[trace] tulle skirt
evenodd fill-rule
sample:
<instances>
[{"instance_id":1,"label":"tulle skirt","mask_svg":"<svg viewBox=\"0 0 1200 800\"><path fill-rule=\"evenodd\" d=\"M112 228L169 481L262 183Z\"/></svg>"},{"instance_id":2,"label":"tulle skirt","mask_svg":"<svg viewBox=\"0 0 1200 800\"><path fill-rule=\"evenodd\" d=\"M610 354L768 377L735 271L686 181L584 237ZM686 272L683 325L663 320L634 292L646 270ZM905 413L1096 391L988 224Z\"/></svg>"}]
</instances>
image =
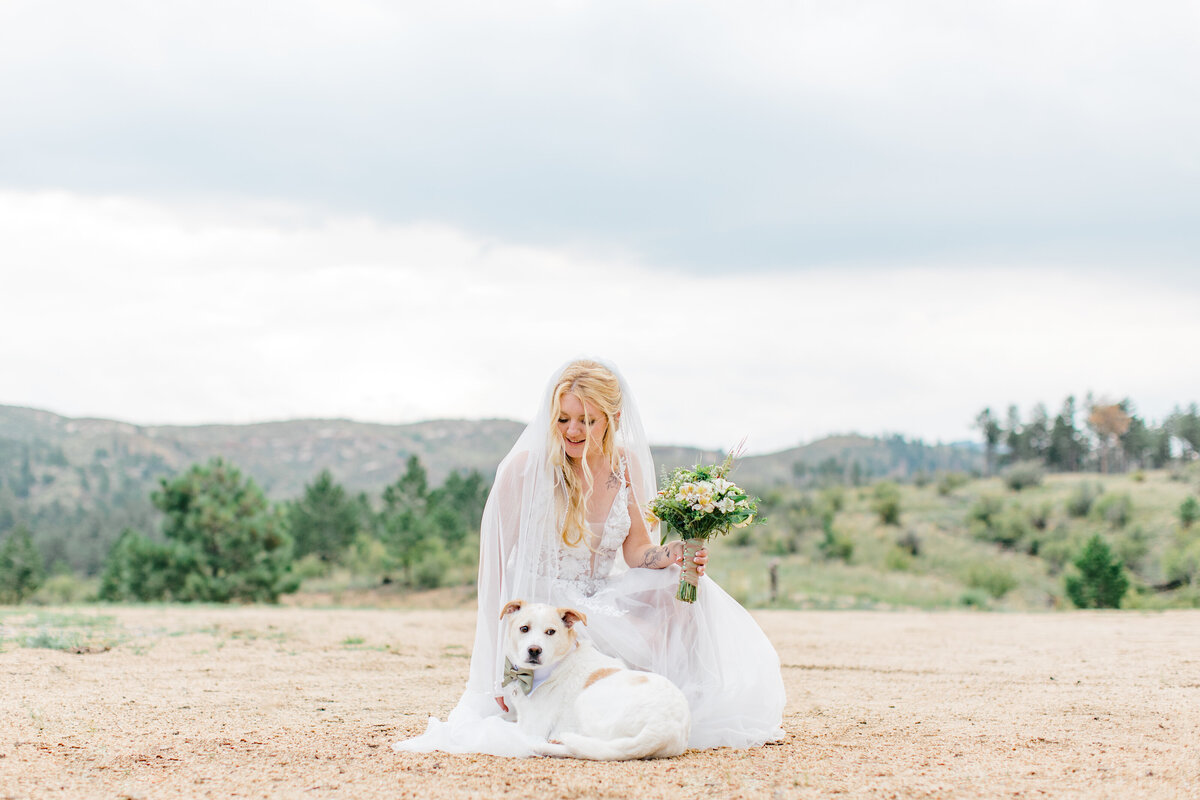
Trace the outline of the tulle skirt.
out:
<instances>
[{"instance_id":1,"label":"tulle skirt","mask_svg":"<svg viewBox=\"0 0 1200 800\"><path fill-rule=\"evenodd\" d=\"M679 581L679 567L660 570L632 569L606 582L589 594L581 584L560 581L555 601L587 615L581 634L590 639L601 652L621 658L632 668L654 671L672 680L687 697L693 717L689 748L749 747L780 739L785 696L777 653L751 615L707 576L701 578L697 602L688 605L673 598ZM396 751L430 751L467 752L519 757L534 755L533 744L514 724L503 719L494 698L484 693L467 691L445 722L431 717L425 734L394 744Z\"/></svg>"}]
</instances>

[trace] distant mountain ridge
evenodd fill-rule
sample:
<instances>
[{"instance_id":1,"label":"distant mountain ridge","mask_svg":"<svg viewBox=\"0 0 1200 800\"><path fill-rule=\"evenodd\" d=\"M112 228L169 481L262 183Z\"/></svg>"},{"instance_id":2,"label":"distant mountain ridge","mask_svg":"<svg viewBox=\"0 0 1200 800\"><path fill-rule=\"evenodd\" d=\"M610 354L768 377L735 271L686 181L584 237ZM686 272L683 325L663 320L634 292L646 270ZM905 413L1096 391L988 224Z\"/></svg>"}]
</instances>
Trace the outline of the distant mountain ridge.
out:
<instances>
[{"instance_id":1,"label":"distant mountain ridge","mask_svg":"<svg viewBox=\"0 0 1200 800\"><path fill-rule=\"evenodd\" d=\"M437 420L399 425L368 423L345 420L299 420L237 425L147 426L112 420L68 417L36 409L0 405L0 537L19 524L28 525L46 562L92 576L100 570L110 547L126 527L152 533L160 524L149 498L161 480L183 472L192 465L220 455L254 479L276 502L298 498L321 471L327 469L342 486L378 501L382 489L399 478L410 455L420 458L434 487L453 471L478 470L488 481L525 426L512 420ZM839 436L771 454L744 458L732 477L753 493L763 494L775 486L864 481L883 474L902 478L917 471L978 468L982 460L976 449L856 436ZM657 469L664 472L678 466L721 461L725 453L683 446L653 447Z\"/></svg>"},{"instance_id":2,"label":"distant mountain ridge","mask_svg":"<svg viewBox=\"0 0 1200 800\"><path fill-rule=\"evenodd\" d=\"M452 471L477 470L489 478L525 426L513 420L434 420L404 424L367 423L344 419L309 419L245 424L145 425L95 418L72 418L37 409L0 405L0 478L26 467L35 472L29 493L81 500L88 471L115 469L125 482L157 484L157 477L178 473L194 463L221 455L253 476L273 499L297 497L316 474L327 468L350 490L376 492L397 478L410 455L418 455L436 486ZM796 481L813 472L858 464L862 477L904 477L918 471L979 468L978 449L962 445L927 445L898 437L880 438L841 434L775 453L744 457L737 466L737 480L758 491ZM654 446L653 451L659 469L720 460L725 454L689 446ZM67 490L77 484L79 493Z\"/></svg>"}]
</instances>

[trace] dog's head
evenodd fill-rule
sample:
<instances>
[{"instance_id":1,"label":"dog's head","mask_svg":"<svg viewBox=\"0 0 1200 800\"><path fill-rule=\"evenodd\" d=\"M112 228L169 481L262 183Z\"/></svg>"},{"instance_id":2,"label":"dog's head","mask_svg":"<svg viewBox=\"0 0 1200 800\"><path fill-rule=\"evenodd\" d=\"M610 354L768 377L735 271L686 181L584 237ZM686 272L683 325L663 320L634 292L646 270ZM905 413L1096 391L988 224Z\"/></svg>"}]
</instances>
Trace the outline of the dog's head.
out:
<instances>
[{"instance_id":1,"label":"dog's head","mask_svg":"<svg viewBox=\"0 0 1200 800\"><path fill-rule=\"evenodd\" d=\"M586 625L586 617L583 613L567 608L557 608L549 605L513 600L504 607L501 616L504 626L504 640L505 654L514 666L532 669L555 664L572 651L576 644L577 636L574 626L578 622Z\"/></svg>"}]
</instances>

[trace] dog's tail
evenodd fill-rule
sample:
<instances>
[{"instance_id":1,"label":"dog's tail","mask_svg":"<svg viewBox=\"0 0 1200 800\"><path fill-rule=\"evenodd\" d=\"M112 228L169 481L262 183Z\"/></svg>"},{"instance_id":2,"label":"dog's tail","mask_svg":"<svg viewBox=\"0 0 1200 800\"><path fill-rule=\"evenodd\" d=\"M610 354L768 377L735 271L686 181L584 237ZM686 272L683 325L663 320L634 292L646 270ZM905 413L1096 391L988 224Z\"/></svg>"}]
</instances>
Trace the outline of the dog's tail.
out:
<instances>
[{"instance_id":1,"label":"dog's tail","mask_svg":"<svg viewBox=\"0 0 1200 800\"><path fill-rule=\"evenodd\" d=\"M650 725L643 728L637 735L608 740L594 738L572 733L562 733L559 739L573 757L592 760L604 760L608 761L671 757L682 754L686 748L686 738L670 734L660 728Z\"/></svg>"}]
</instances>

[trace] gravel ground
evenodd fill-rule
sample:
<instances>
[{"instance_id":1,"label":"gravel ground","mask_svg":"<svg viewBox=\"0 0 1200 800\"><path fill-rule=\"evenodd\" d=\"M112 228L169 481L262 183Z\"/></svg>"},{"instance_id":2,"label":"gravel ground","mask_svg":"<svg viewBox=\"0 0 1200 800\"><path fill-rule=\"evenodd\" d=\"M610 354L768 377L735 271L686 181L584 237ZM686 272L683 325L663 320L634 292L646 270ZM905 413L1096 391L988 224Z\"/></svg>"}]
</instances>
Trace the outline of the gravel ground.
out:
<instances>
[{"instance_id":1,"label":"gravel ground","mask_svg":"<svg viewBox=\"0 0 1200 800\"><path fill-rule=\"evenodd\" d=\"M624 763L393 753L389 743L422 731L428 714L446 715L466 679L473 611L156 607L53 610L0 609L0 798L385 798L824 798L835 796L858 798L1200 798L1200 612L1030 614L762 611L754 614L779 649L788 693L784 742L751 750L692 751L669 761Z\"/></svg>"}]
</instances>

